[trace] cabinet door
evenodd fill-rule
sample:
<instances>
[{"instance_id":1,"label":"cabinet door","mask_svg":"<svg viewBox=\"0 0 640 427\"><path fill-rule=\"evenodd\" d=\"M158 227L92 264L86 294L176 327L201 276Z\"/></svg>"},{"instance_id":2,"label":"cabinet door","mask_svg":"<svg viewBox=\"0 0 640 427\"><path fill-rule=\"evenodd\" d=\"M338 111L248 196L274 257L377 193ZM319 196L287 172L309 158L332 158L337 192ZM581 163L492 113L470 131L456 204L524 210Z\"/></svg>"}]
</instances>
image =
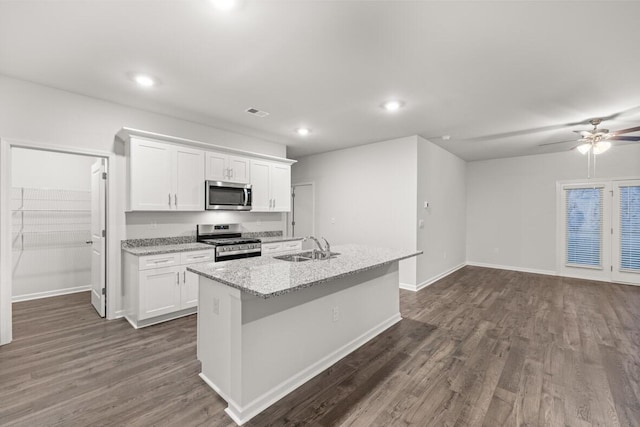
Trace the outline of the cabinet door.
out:
<instances>
[{"instance_id":1,"label":"cabinet door","mask_svg":"<svg viewBox=\"0 0 640 427\"><path fill-rule=\"evenodd\" d=\"M228 157L227 155L215 152L206 152L206 161L205 172L206 180L221 181L228 181L229 179L228 172Z\"/></svg>"},{"instance_id":2,"label":"cabinet door","mask_svg":"<svg viewBox=\"0 0 640 427\"><path fill-rule=\"evenodd\" d=\"M278 164L276 163L272 165L271 172L271 196L273 200L272 205L272 211L289 212L291 209L291 170L290 165Z\"/></svg>"},{"instance_id":3,"label":"cabinet door","mask_svg":"<svg viewBox=\"0 0 640 427\"><path fill-rule=\"evenodd\" d=\"M230 177L228 181L238 183L250 183L250 160L247 158L235 156L228 156L228 167L230 171Z\"/></svg>"},{"instance_id":4,"label":"cabinet door","mask_svg":"<svg viewBox=\"0 0 640 427\"><path fill-rule=\"evenodd\" d=\"M187 271L186 272L186 267L183 267L182 277L181 294L181 309L184 309L193 307L197 307L198 301L198 291L199 277L197 274Z\"/></svg>"},{"instance_id":5,"label":"cabinet door","mask_svg":"<svg viewBox=\"0 0 640 427\"><path fill-rule=\"evenodd\" d=\"M173 179L172 174L172 159L174 147L168 144L143 140L132 139L130 143L130 168L129 172L130 210L168 210L173 209L172 190Z\"/></svg>"},{"instance_id":6,"label":"cabinet door","mask_svg":"<svg viewBox=\"0 0 640 427\"><path fill-rule=\"evenodd\" d=\"M250 172L252 188L252 211L271 211L271 201L270 190L271 186L270 179L271 174L270 171L271 164L269 162L257 161L251 161L251 168Z\"/></svg>"},{"instance_id":7,"label":"cabinet door","mask_svg":"<svg viewBox=\"0 0 640 427\"><path fill-rule=\"evenodd\" d=\"M139 318L140 320L158 316L180 310L181 297L180 273L184 267L177 266L175 267L139 271Z\"/></svg>"},{"instance_id":8,"label":"cabinet door","mask_svg":"<svg viewBox=\"0 0 640 427\"><path fill-rule=\"evenodd\" d=\"M180 211L204 211L204 151L183 147L175 146L175 178L174 208Z\"/></svg>"}]
</instances>

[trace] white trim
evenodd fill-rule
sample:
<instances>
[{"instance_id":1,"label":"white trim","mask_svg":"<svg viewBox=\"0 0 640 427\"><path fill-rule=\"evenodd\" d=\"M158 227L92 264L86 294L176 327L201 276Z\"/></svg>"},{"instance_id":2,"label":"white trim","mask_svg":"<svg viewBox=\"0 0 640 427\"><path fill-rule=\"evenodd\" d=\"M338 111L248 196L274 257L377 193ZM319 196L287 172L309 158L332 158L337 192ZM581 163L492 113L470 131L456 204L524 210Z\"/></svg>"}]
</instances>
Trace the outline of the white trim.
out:
<instances>
[{"instance_id":1,"label":"white trim","mask_svg":"<svg viewBox=\"0 0 640 427\"><path fill-rule=\"evenodd\" d=\"M18 302L38 299L51 297L83 292L91 290L91 285L85 285L76 287L53 290L21 295L17 295L12 297L12 302Z\"/></svg>"},{"instance_id":2,"label":"white trim","mask_svg":"<svg viewBox=\"0 0 640 427\"><path fill-rule=\"evenodd\" d=\"M419 284L415 285L400 283L399 287L402 289L411 291L415 292L419 291L428 286L436 282L466 266L468 264L464 262L447 270L422 282Z\"/></svg>"},{"instance_id":3,"label":"white trim","mask_svg":"<svg viewBox=\"0 0 640 427\"><path fill-rule=\"evenodd\" d=\"M106 184L107 198L106 218L107 222L107 248L106 253L107 273L107 319L116 319L116 298L119 293L119 273L116 269L119 255L119 241L118 237L116 187L117 189L116 164L116 154L112 152L75 147L12 139L0 139L0 207L0 271L0 345L9 343L12 339L12 276L11 272L12 258L10 239L3 237L10 235L11 226L10 222L11 158L11 148L22 148L102 158L107 160L107 180Z\"/></svg>"},{"instance_id":4,"label":"white trim","mask_svg":"<svg viewBox=\"0 0 640 427\"><path fill-rule=\"evenodd\" d=\"M191 307L185 309L155 317L148 319L139 320L137 321L133 319L126 315L124 315L125 319L129 322L134 329L139 329L179 318L194 314L196 314L198 309L197 307Z\"/></svg>"},{"instance_id":5,"label":"white trim","mask_svg":"<svg viewBox=\"0 0 640 427\"><path fill-rule=\"evenodd\" d=\"M132 137L142 138L146 139L157 140L191 146L211 151L217 151L263 159L285 163L290 165L298 161L295 160L269 155L226 147L200 141L183 138L162 134L136 129L124 127L115 135L126 143Z\"/></svg>"},{"instance_id":6,"label":"white trim","mask_svg":"<svg viewBox=\"0 0 640 427\"><path fill-rule=\"evenodd\" d=\"M291 185L292 191L293 193L293 188L299 186L305 186L310 185L312 190L312 231L311 235L315 236L315 214L316 210L315 201L316 200L315 193L315 181L296 183ZM292 207L292 211L286 214L286 222L287 220L286 228L288 236L293 236L293 232L291 229L291 216L293 212L294 206L294 199L291 202Z\"/></svg>"},{"instance_id":7,"label":"white trim","mask_svg":"<svg viewBox=\"0 0 640 427\"><path fill-rule=\"evenodd\" d=\"M555 271L530 268L500 265L480 262L467 261L466 265L480 267L497 269L514 271L521 272L538 274L556 276L560 275Z\"/></svg>"},{"instance_id":8,"label":"white trim","mask_svg":"<svg viewBox=\"0 0 640 427\"><path fill-rule=\"evenodd\" d=\"M0 248L0 345L7 344L12 341L12 303L11 299L12 287L12 256L10 235L11 227L10 220L11 216L9 210L11 205L10 200L11 166L11 146L9 142L0 138Z\"/></svg>"},{"instance_id":9,"label":"white trim","mask_svg":"<svg viewBox=\"0 0 640 427\"><path fill-rule=\"evenodd\" d=\"M229 404L225 411L237 425L242 425L271 405L293 391L333 365L343 358L357 349L403 319L399 313L395 313L394 315L354 339L348 343L329 354L317 362L281 383L243 407L241 407L229 399L225 399ZM199 374L203 381L219 394L219 388L202 374Z\"/></svg>"}]
</instances>

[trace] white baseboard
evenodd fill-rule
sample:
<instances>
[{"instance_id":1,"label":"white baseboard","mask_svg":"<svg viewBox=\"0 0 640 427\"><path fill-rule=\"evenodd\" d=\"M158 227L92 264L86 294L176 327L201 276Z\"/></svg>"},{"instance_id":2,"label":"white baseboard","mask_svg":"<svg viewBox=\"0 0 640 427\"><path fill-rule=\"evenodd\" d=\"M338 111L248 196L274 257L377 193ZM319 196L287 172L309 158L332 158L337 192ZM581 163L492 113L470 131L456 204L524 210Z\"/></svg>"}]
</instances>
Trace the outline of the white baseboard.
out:
<instances>
[{"instance_id":1,"label":"white baseboard","mask_svg":"<svg viewBox=\"0 0 640 427\"><path fill-rule=\"evenodd\" d=\"M80 292L91 291L91 285L85 285L87 286L82 286L41 292L21 295L16 295L12 297L12 302L18 302L38 299L71 294Z\"/></svg>"},{"instance_id":2,"label":"white baseboard","mask_svg":"<svg viewBox=\"0 0 640 427\"><path fill-rule=\"evenodd\" d=\"M466 265L473 266L489 268L514 271L530 273L541 274L545 275L558 276L557 271L527 268L511 266L499 265L479 262L467 261Z\"/></svg>"},{"instance_id":3,"label":"white baseboard","mask_svg":"<svg viewBox=\"0 0 640 427\"><path fill-rule=\"evenodd\" d=\"M225 399L229 405L224 411L239 425L242 425L261 412L317 375L329 368L340 360L403 319L399 312L388 318L388 319L377 325L307 368L301 371L252 401L243 407L239 406L234 402ZM202 374L199 376L213 389L220 394L217 386Z\"/></svg>"},{"instance_id":4,"label":"white baseboard","mask_svg":"<svg viewBox=\"0 0 640 427\"><path fill-rule=\"evenodd\" d=\"M447 276L462 268L468 264L462 263L446 271L424 281L419 284L415 285L400 283L400 288L403 289L412 291L416 292L426 287Z\"/></svg>"}]
</instances>

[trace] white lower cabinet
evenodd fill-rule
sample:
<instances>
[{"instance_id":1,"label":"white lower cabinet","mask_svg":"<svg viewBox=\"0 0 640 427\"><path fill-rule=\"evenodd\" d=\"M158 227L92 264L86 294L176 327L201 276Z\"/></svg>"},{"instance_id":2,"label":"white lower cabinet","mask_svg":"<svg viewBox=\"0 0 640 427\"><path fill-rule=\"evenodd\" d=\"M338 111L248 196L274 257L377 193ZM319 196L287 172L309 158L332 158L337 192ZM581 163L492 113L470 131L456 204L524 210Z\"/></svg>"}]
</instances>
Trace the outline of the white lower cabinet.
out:
<instances>
[{"instance_id":1,"label":"white lower cabinet","mask_svg":"<svg viewBox=\"0 0 640 427\"><path fill-rule=\"evenodd\" d=\"M135 328L139 328L183 316L196 313L198 304L198 290L199 276L186 270L189 264L205 262L214 262L214 251L210 250L198 251L148 256L136 256L125 252L125 294L126 318Z\"/></svg>"},{"instance_id":2,"label":"white lower cabinet","mask_svg":"<svg viewBox=\"0 0 640 427\"><path fill-rule=\"evenodd\" d=\"M278 242L268 243L263 243L261 251L263 256L266 255L276 254L287 251L302 250L302 240L295 240L293 241Z\"/></svg>"}]
</instances>

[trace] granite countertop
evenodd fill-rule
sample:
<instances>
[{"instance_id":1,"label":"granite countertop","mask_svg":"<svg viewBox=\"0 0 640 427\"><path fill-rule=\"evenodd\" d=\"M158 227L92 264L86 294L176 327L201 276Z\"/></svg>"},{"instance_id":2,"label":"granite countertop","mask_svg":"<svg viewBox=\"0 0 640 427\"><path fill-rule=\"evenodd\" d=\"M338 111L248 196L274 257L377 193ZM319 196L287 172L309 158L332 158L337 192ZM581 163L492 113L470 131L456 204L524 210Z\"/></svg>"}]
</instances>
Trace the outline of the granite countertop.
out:
<instances>
[{"instance_id":1,"label":"granite countertop","mask_svg":"<svg viewBox=\"0 0 640 427\"><path fill-rule=\"evenodd\" d=\"M259 237L262 243L271 243L282 242L291 241L302 240L302 238L300 237L296 237L288 236L290 237L282 236L271 236L269 237Z\"/></svg>"},{"instance_id":2,"label":"granite countertop","mask_svg":"<svg viewBox=\"0 0 640 427\"><path fill-rule=\"evenodd\" d=\"M326 260L299 262L291 262L279 260L269 256L256 257L215 263L205 263L188 266L187 270L259 297L269 298L375 268L396 261L419 255L423 251L390 249L358 245L341 245L332 248L332 251L340 253L337 257Z\"/></svg>"},{"instance_id":3,"label":"granite countertop","mask_svg":"<svg viewBox=\"0 0 640 427\"><path fill-rule=\"evenodd\" d=\"M131 254L138 256L156 255L163 254L192 251L203 250L214 250L214 246L196 242L190 243L183 243L159 245L130 247L131 246L122 246L122 250Z\"/></svg>"}]
</instances>

